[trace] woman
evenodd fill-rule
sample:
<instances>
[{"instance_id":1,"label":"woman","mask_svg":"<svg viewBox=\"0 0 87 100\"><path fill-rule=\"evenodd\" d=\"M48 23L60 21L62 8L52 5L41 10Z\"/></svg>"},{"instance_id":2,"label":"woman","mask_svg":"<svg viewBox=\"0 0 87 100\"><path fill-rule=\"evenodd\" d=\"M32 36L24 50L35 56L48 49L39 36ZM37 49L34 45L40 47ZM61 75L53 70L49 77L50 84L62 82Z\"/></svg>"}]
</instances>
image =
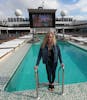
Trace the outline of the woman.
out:
<instances>
[{"instance_id":1,"label":"woman","mask_svg":"<svg viewBox=\"0 0 87 100\"><path fill-rule=\"evenodd\" d=\"M54 86L55 74L58 62L58 57L60 61L62 68L64 66L62 62L61 54L59 46L56 44L56 41L55 34L51 32L48 32L45 37L40 48L37 61L35 68L34 66L35 70L38 69L38 66L41 59L42 57L43 62L46 66L47 75L48 77L49 85L48 89L52 91L54 88Z\"/></svg>"}]
</instances>

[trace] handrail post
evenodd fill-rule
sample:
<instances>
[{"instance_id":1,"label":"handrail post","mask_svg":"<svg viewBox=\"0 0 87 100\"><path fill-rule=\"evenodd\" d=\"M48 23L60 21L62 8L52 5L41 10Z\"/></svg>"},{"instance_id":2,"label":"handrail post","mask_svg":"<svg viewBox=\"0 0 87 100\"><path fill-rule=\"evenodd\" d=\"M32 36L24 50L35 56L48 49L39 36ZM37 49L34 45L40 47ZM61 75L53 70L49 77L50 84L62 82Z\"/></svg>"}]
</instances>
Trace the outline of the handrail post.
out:
<instances>
[{"instance_id":1,"label":"handrail post","mask_svg":"<svg viewBox=\"0 0 87 100\"><path fill-rule=\"evenodd\" d=\"M60 81L60 73L59 72L61 68L61 65L58 70L58 84Z\"/></svg>"},{"instance_id":2,"label":"handrail post","mask_svg":"<svg viewBox=\"0 0 87 100\"><path fill-rule=\"evenodd\" d=\"M64 92L64 67L62 67L62 95Z\"/></svg>"},{"instance_id":3,"label":"handrail post","mask_svg":"<svg viewBox=\"0 0 87 100\"><path fill-rule=\"evenodd\" d=\"M38 71L39 70L35 69L35 73L36 83L36 96L38 99L38 92L39 82Z\"/></svg>"},{"instance_id":4,"label":"handrail post","mask_svg":"<svg viewBox=\"0 0 87 100\"><path fill-rule=\"evenodd\" d=\"M60 75L58 71L58 86L60 81Z\"/></svg>"},{"instance_id":5,"label":"handrail post","mask_svg":"<svg viewBox=\"0 0 87 100\"><path fill-rule=\"evenodd\" d=\"M58 85L60 81L60 69L62 68L62 95L64 92L64 67L63 67L60 66L58 70Z\"/></svg>"}]
</instances>

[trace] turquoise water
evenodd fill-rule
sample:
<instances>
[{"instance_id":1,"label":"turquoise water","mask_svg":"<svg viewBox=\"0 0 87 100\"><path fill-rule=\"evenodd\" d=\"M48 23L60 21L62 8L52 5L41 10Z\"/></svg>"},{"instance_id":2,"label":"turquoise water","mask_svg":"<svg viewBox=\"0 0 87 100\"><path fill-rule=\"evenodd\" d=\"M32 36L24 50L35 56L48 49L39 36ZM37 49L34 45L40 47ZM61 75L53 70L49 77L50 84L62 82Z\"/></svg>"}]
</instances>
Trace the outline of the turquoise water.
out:
<instances>
[{"instance_id":1,"label":"turquoise water","mask_svg":"<svg viewBox=\"0 0 87 100\"><path fill-rule=\"evenodd\" d=\"M75 83L86 82L87 80L87 52L70 44L66 42L58 42L58 43L60 47L63 61L65 65L65 79L64 84L70 84ZM5 89L5 90L10 92L15 91L20 91L24 90L35 89L35 79L34 66L35 66L38 53L40 47L40 43L35 43L37 44L33 44L31 48L28 51L25 57L19 66L18 69L9 82ZM40 82L48 82L47 80L47 76L45 67L44 63L43 65L41 60L39 67L39 78ZM60 65L58 65L56 72L56 80L58 80L58 69Z\"/></svg>"}]
</instances>

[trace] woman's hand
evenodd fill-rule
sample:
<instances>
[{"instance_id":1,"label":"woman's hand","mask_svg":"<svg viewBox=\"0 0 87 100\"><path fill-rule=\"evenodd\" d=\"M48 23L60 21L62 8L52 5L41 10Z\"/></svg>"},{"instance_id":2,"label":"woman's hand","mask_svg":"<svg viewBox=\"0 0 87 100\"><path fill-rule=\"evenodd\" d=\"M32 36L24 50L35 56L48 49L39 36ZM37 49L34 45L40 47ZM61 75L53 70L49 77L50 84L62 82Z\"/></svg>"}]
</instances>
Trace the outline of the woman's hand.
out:
<instances>
[{"instance_id":1,"label":"woman's hand","mask_svg":"<svg viewBox=\"0 0 87 100\"><path fill-rule=\"evenodd\" d=\"M38 68L38 66L36 66L35 65L34 70L37 70Z\"/></svg>"},{"instance_id":2,"label":"woman's hand","mask_svg":"<svg viewBox=\"0 0 87 100\"><path fill-rule=\"evenodd\" d=\"M62 62L61 67L64 68L64 64Z\"/></svg>"}]
</instances>

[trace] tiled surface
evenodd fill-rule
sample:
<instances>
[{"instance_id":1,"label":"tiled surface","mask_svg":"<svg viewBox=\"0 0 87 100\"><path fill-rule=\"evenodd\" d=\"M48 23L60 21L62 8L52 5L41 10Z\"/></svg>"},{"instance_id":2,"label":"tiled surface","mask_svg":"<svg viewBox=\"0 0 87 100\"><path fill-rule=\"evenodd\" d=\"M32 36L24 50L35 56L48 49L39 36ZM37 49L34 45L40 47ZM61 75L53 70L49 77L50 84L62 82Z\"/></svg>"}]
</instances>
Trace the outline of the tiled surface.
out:
<instances>
[{"instance_id":1,"label":"tiled surface","mask_svg":"<svg viewBox=\"0 0 87 100\"><path fill-rule=\"evenodd\" d=\"M46 88L48 87L39 88L39 94L40 100L87 100L87 83L81 83L79 84L65 85L64 90L65 88L64 93L65 94L61 95L61 87L55 86L55 90L52 92L51 92ZM29 91L28 90L24 91L11 93L6 92L2 91L0 91L0 100L38 100L36 97L36 91L34 90L30 91L32 90Z\"/></svg>"}]
</instances>

